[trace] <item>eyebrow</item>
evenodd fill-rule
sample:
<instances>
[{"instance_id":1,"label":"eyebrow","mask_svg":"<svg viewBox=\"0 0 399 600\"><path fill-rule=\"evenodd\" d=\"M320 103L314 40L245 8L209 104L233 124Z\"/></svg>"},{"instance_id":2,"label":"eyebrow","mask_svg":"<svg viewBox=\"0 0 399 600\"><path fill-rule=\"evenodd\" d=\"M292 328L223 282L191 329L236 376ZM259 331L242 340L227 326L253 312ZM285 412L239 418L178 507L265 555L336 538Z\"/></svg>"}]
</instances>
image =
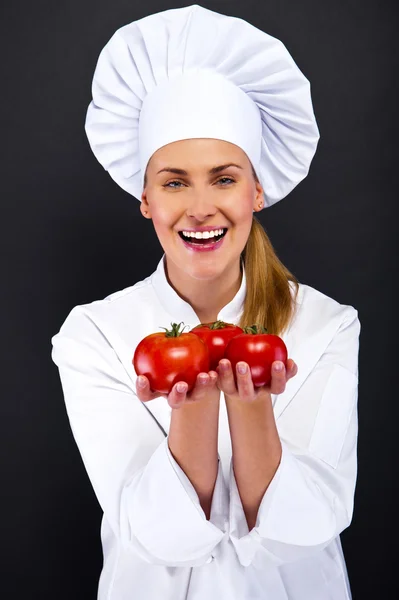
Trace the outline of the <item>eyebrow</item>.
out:
<instances>
[{"instance_id":1,"label":"eyebrow","mask_svg":"<svg viewBox=\"0 0 399 600\"><path fill-rule=\"evenodd\" d=\"M207 172L211 175L212 175L221 171L222 171L231 166L241 169L243 169L244 168L239 165L234 163L230 163L222 165L216 166L212 168ZM164 172L169 172L181 175L188 175L188 172L182 169L170 167L166 167L157 172L157 174Z\"/></svg>"}]
</instances>

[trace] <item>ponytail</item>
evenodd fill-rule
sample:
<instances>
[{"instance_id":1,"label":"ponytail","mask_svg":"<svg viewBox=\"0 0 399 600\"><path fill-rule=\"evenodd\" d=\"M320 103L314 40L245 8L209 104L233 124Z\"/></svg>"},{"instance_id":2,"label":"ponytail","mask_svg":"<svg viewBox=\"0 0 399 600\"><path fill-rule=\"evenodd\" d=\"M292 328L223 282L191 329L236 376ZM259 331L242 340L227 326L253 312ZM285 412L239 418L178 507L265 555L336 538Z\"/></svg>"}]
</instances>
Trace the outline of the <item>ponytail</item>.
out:
<instances>
[{"instance_id":1,"label":"ponytail","mask_svg":"<svg viewBox=\"0 0 399 600\"><path fill-rule=\"evenodd\" d=\"M246 294L243 313L238 324L241 327L257 324L264 326L269 334L281 335L289 326L294 316L299 285L299 281L284 265L279 259L260 221L254 215L247 243L242 253L246 278ZM252 168L256 180L256 174Z\"/></svg>"}]
</instances>

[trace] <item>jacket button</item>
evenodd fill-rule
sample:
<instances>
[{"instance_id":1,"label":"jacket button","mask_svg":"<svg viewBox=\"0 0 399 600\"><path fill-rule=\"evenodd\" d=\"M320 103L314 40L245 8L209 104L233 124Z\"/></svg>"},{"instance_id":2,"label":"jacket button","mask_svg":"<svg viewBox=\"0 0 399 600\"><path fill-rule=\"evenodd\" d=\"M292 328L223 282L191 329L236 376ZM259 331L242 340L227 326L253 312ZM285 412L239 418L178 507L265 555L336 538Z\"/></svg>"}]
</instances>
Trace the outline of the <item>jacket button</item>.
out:
<instances>
[{"instance_id":1,"label":"jacket button","mask_svg":"<svg viewBox=\"0 0 399 600\"><path fill-rule=\"evenodd\" d=\"M206 564L207 564L211 563L214 558L214 557L212 554L211 556L208 560L207 558Z\"/></svg>"}]
</instances>

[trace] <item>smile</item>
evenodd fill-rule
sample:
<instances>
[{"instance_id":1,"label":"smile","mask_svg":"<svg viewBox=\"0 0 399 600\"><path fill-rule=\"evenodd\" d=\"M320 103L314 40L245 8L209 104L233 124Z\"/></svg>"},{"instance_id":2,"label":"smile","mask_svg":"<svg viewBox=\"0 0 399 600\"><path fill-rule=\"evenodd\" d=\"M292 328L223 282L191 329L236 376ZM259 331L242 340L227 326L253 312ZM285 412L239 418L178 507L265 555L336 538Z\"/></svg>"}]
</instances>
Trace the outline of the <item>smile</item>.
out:
<instances>
[{"instance_id":1,"label":"smile","mask_svg":"<svg viewBox=\"0 0 399 600\"><path fill-rule=\"evenodd\" d=\"M228 230L224 229L222 234L207 239L203 238L193 238L184 237L182 232L179 232L179 236L182 241L184 246L188 249L195 252L212 251L219 249L222 245Z\"/></svg>"}]
</instances>

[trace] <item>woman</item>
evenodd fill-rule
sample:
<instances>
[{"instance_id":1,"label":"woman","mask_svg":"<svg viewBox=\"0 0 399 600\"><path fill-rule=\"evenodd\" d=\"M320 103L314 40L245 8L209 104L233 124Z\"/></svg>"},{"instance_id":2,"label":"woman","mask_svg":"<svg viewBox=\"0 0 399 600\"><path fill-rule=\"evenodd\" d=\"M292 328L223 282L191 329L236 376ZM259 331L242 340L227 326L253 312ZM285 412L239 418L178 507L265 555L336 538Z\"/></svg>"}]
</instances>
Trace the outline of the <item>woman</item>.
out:
<instances>
[{"instance_id":1,"label":"woman","mask_svg":"<svg viewBox=\"0 0 399 600\"><path fill-rule=\"evenodd\" d=\"M295 278L281 263L254 213L284 198L306 175L317 145L318 133L310 98L309 85L281 42L241 20L227 17L195 5L152 15L119 29L101 52L93 81L93 98L86 117L86 132L95 155L120 187L141 200L142 216L151 219L164 253L154 273L144 280L95 302L74 307L53 339L52 359L58 366L70 424L93 488L104 512L101 530L104 560L97 597L101 600L203 599L344 600L352 597L339 535L351 523L356 476L358 356L360 325L356 309L339 303ZM143 337L181 320L190 329L199 323L218 320L242 325L262 324L285 341L290 355L286 370L273 369L271 385L255 389L245 362L237 363L236 382L228 359L221 360L216 372L200 373L190 394L182 380L165 396L151 391L147 377L137 377L132 365L133 351ZM217 239L200 242L200 230L213 230Z\"/></svg>"}]
</instances>

